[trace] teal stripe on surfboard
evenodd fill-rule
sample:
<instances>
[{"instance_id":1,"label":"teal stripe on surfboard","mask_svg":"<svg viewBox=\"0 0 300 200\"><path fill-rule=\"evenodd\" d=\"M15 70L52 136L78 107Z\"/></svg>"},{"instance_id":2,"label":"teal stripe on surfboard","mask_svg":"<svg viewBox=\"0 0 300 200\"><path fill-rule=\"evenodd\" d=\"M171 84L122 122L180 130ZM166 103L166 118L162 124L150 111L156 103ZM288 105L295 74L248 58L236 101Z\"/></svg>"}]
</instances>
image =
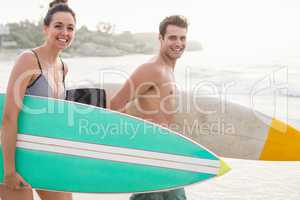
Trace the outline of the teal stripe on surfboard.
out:
<instances>
[{"instance_id":1,"label":"teal stripe on surfboard","mask_svg":"<svg viewBox=\"0 0 300 200\"><path fill-rule=\"evenodd\" d=\"M112 193L116 191L121 193L132 192L151 191L155 190L159 187L167 189L191 184L203 180L214 177L214 174L197 173L173 169L160 168L142 165L135 165L104 160L96 160L88 158L82 158L75 156L60 155L52 153L32 151L31 150L17 149L17 170L27 181L31 183L32 187L37 188L50 190L67 191L71 192L76 191L92 192L99 191L104 191L107 193ZM96 174L101 174L101 179L96 178L94 179L90 177ZM76 167L66 168L66 166L73 166L76 161ZM3 173L1 173L0 180L2 183L3 177ZM159 186L151 184L149 183L159 183ZM2 153L0 157L2 162ZM0 171L4 171L2 167ZM44 171L48 173L40 173ZM139 176L143 173L143 177ZM164 173L164 177L160 175ZM3 163L0 163L1 168ZM87 170L80 170L82 169L89 169Z\"/></svg>"},{"instance_id":2,"label":"teal stripe on surfboard","mask_svg":"<svg viewBox=\"0 0 300 200\"><path fill-rule=\"evenodd\" d=\"M27 120L19 120L19 133L25 134L29 133L32 135L64 139L76 141L116 146L133 148L159 152L181 155L196 157L202 157L207 159L218 160L216 156L210 153L205 149L199 150L199 146L167 130L135 118L130 117L126 115L115 112L108 112L107 110L90 106L69 102L43 98L26 96L24 99L24 108L29 108L38 114L32 114L22 111L20 114L20 119L29 119ZM3 105L5 95L1 94L0 101L0 105ZM180 146L181 149L175 148L173 146ZM159 143L163 145L156 145Z\"/></svg>"}]
</instances>

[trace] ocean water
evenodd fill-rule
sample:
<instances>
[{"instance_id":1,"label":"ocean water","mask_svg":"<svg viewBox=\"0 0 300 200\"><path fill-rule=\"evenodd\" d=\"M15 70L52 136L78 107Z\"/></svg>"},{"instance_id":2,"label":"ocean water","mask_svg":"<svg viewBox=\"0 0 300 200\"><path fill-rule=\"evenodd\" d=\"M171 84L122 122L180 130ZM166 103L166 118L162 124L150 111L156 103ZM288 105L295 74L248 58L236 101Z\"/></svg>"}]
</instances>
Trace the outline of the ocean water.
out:
<instances>
[{"instance_id":1,"label":"ocean water","mask_svg":"<svg viewBox=\"0 0 300 200\"><path fill-rule=\"evenodd\" d=\"M185 54L182 58L178 60L175 70L175 75L178 89L191 91L195 95L213 96L219 98L225 98L229 101L235 102L278 118L300 128L300 78L300 71L298 68L300 65L300 58L296 57L283 57L238 56L220 56L212 54L208 52L190 52ZM85 85L91 83L124 82L137 67L154 56L144 55L131 55L121 57L109 58L85 58L65 59L70 66L70 72L67 78L67 86Z\"/></svg>"},{"instance_id":2,"label":"ocean water","mask_svg":"<svg viewBox=\"0 0 300 200\"><path fill-rule=\"evenodd\" d=\"M300 69L300 57L284 56L276 56L242 55L236 56L211 54L205 51L186 53L176 64L175 74L179 90L188 90L197 95L208 95L225 99L244 105L288 122L294 126L300 129L300 78ZM209 199L214 200L224 200L247 199L252 200L261 199L283 199L296 200L300 199L300 162L267 162L243 160L224 158L232 168L231 172L222 177L192 186L186 188L188 199L193 200ZM120 57L94 58L76 58L64 59L69 67L69 73L66 80L68 88L95 83L118 82L124 82L137 66L147 61L152 56L146 55L132 55ZM102 199L107 200L124 200L129 198L130 194L110 195L80 194L74 194L75 199L86 200ZM0 91L5 92L10 71L14 61L0 61Z\"/></svg>"}]
</instances>

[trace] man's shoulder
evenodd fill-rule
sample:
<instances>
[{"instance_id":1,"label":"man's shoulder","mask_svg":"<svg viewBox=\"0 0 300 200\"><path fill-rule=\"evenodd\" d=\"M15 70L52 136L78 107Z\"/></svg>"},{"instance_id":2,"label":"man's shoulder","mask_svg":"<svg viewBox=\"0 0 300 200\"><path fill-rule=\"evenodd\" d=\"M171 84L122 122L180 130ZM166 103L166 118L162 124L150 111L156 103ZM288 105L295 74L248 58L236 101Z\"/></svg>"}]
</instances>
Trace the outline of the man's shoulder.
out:
<instances>
[{"instance_id":1,"label":"man's shoulder","mask_svg":"<svg viewBox=\"0 0 300 200\"><path fill-rule=\"evenodd\" d=\"M144 72L146 73L160 75L158 74L162 73L162 68L155 62L149 62L145 63L141 65L138 67L138 71Z\"/></svg>"}]
</instances>

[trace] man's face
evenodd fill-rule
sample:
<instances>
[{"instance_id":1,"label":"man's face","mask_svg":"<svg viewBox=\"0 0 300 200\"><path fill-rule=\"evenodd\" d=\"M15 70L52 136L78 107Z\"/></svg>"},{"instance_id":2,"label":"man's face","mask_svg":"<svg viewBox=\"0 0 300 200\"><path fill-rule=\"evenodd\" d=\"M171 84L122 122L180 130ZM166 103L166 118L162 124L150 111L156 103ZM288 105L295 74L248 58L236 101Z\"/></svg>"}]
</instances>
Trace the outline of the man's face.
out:
<instances>
[{"instance_id":1,"label":"man's face","mask_svg":"<svg viewBox=\"0 0 300 200\"><path fill-rule=\"evenodd\" d=\"M186 38L187 30L186 28L182 28L174 25L168 25L166 29L166 32L164 38L160 35L161 51L162 53L166 54L169 58L173 59L177 59L180 58L180 57L184 51L186 46Z\"/></svg>"}]
</instances>

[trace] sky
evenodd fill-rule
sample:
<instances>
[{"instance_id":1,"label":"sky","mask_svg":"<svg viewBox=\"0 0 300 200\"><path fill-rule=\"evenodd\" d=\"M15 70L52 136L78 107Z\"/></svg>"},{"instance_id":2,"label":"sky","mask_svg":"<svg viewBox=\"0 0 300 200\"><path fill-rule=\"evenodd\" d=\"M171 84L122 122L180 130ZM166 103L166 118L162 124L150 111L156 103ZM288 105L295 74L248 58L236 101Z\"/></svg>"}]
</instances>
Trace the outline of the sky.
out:
<instances>
[{"instance_id":1,"label":"sky","mask_svg":"<svg viewBox=\"0 0 300 200\"><path fill-rule=\"evenodd\" d=\"M75 10L77 17L78 27L85 25L94 30L98 22L108 22L115 25L117 32L127 31L136 32L157 32L159 22L166 16L174 14L179 14L184 15L189 19L190 25L188 34L188 38L201 42L205 50L209 50L221 54L256 54L287 55L299 56L300 50L300 28L299 24L300 14L300 0L189 0L153 0L149 1L137 0L122 1L118 0L110 0L106 1L96 0L69 0L69 5ZM9 0L2 4L0 8L0 24L4 24L8 22L14 22L26 19L36 21L43 16L46 12L49 0L33 0L29 1L15 0Z\"/></svg>"}]
</instances>

